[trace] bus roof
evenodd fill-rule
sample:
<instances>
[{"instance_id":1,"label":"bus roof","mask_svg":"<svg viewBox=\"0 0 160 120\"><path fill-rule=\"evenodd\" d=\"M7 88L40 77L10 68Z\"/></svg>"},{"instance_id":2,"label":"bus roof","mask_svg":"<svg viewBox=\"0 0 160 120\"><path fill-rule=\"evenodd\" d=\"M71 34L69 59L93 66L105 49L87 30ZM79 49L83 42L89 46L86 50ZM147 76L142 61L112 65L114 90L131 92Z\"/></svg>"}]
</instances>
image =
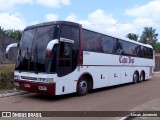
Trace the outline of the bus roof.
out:
<instances>
[{"instance_id":1,"label":"bus roof","mask_svg":"<svg viewBox=\"0 0 160 120\"><path fill-rule=\"evenodd\" d=\"M46 26L50 25L59 24L71 25L74 26L79 27L80 24L72 22L66 21L53 21L49 22L46 22L33 25L26 27L24 30L32 29L33 28Z\"/></svg>"},{"instance_id":2,"label":"bus roof","mask_svg":"<svg viewBox=\"0 0 160 120\"><path fill-rule=\"evenodd\" d=\"M88 26L82 25L78 23L67 21L53 21L51 22L46 22L30 26L27 27L23 30L31 29L36 27L40 27L49 25L58 24L63 24L75 26L77 27L82 26L83 29L84 27L84 29L99 33L100 34L108 35L108 36L112 37L126 41L130 42L144 46L154 49L153 48L152 46L148 44L144 44L136 41L131 40L127 38L122 38L121 36L117 35L114 34L114 35L109 34L104 32L105 31L101 32L103 31L97 31L97 30L92 28Z\"/></svg>"}]
</instances>

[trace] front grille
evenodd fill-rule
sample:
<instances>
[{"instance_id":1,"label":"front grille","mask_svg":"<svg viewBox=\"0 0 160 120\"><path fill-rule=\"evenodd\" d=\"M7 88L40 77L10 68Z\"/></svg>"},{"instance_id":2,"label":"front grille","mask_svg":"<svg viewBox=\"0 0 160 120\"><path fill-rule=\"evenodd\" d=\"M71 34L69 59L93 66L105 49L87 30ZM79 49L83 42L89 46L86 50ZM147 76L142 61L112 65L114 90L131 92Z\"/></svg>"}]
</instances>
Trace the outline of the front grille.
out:
<instances>
[{"instance_id":1,"label":"front grille","mask_svg":"<svg viewBox=\"0 0 160 120\"><path fill-rule=\"evenodd\" d=\"M22 79L29 80L37 80L37 78L33 77L21 76Z\"/></svg>"}]
</instances>

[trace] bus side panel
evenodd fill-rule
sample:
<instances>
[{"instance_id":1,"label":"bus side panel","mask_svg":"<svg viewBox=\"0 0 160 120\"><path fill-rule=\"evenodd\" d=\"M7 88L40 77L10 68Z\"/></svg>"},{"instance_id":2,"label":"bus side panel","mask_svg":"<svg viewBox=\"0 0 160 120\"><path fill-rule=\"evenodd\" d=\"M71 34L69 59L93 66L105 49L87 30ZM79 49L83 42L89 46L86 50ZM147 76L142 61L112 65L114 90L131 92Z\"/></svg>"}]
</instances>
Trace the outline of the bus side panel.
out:
<instances>
[{"instance_id":1,"label":"bus side panel","mask_svg":"<svg viewBox=\"0 0 160 120\"><path fill-rule=\"evenodd\" d=\"M69 83L68 85L69 79L68 80L66 79L57 79L56 86L56 95L60 95L69 93Z\"/></svg>"},{"instance_id":2,"label":"bus side panel","mask_svg":"<svg viewBox=\"0 0 160 120\"><path fill-rule=\"evenodd\" d=\"M119 67L117 67L113 66L115 67L111 67L107 68L109 69L109 76L110 74L109 79L107 83L107 86L110 86L120 84L121 78L121 73L120 75L121 68Z\"/></svg>"},{"instance_id":3,"label":"bus side panel","mask_svg":"<svg viewBox=\"0 0 160 120\"><path fill-rule=\"evenodd\" d=\"M98 66L89 66L87 70L86 68L87 71L91 72L91 74L93 78L93 84L94 82L93 87L94 88L106 87L109 81L109 71L108 67Z\"/></svg>"},{"instance_id":4,"label":"bus side panel","mask_svg":"<svg viewBox=\"0 0 160 120\"><path fill-rule=\"evenodd\" d=\"M121 80L120 82L121 84L125 83L132 82L131 71L131 67L124 66L123 68L122 66L120 70L121 74Z\"/></svg>"}]
</instances>

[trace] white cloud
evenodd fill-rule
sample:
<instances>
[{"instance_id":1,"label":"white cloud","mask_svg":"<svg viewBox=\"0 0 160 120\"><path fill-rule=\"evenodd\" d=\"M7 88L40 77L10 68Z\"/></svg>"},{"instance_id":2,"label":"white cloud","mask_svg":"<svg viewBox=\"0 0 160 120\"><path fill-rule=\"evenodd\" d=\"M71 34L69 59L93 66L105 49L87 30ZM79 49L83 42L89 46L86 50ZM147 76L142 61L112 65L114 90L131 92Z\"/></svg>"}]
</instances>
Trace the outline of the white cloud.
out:
<instances>
[{"instance_id":1,"label":"white cloud","mask_svg":"<svg viewBox=\"0 0 160 120\"><path fill-rule=\"evenodd\" d=\"M97 9L97 10L93 12L90 14L89 13L88 20L93 24L101 24L104 25L102 24L109 25L113 25L117 23L117 20L112 17L112 15L106 13L102 10L101 9Z\"/></svg>"},{"instance_id":2,"label":"white cloud","mask_svg":"<svg viewBox=\"0 0 160 120\"><path fill-rule=\"evenodd\" d=\"M160 14L160 0L151 0L151 1L144 5L139 6L137 5L130 9L127 9L125 12L126 15L135 17L135 19L134 19L132 24L135 25L135 26L137 30L138 31L143 30L144 27L152 27L157 30L158 33L160 28L159 26Z\"/></svg>"},{"instance_id":3,"label":"white cloud","mask_svg":"<svg viewBox=\"0 0 160 120\"><path fill-rule=\"evenodd\" d=\"M32 21L29 25L33 25L38 24L41 22L37 20L36 21Z\"/></svg>"},{"instance_id":4,"label":"white cloud","mask_svg":"<svg viewBox=\"0 0 160 120\"><path fill-rule=\"evenodd\" d=\"M0 0L0 12L1 12L12 9L15 5L20 4L39 4L43 6L50 7L54 8L59 7L63 5L70 5L71 0Z\"/></svg>"},{"instance_id":5,"label":"white cloud","mask_svg":"<svg viewBox=\"0 0 160 120\"><path fill-rule=\"evenodd\" d=\"M67 20L80 23L86 27L94 30L108 34L112 34L117 36L117 35L122 37L127 36L125 35L129 32L127 31L132 32L134 32L132 33L136 32L136 27L132 24L127 23L123 24L124 23L119 23L117 19L115 19L112 15L107 13L100 9L98 9L89 14L88 15L87 19L83 20L79 20L77 16L73 13L71 13L67 18L66 16L66 20Z\"/></svg>"},{"instance_id":6,"label":"white cloud","mask_svg":"<svg viewBox=\"0 0 160 120\"><path fill-rule=\"evenodd\" d=\"M68 16L67 16L65 20L68 21L77 22L77 16L73 13L72 13Z\"/></svg>"},{"instance_id":7,"label":"white cloud","mask_svg":"<svg viewBox=\"0 0 160 120\"><path fill-rule=\"evenodd\" d=\"M156 22L152 20L154 19L149 18L145 18L139 17L137 18L133 21L135 25L142 27L144 26L147 27L148 25L148 27L157 25L154 23Z\"/></svg>"},{"instance_id":8,"label":"white cloud","mask_svg":"<svg viewBox=\"0 0 160 120\"><path fill-rule=\"evenodd\" d=\"M16 13L14 14L4 13L0 13L0 26L5 29L18 29L23 30L24 29L26 25L25 21L20 14Z\"/></svg>"},{"instance_id":9,"label":"white cloud","mask_svg":"<svg viewBox=\"0 0 160 120\"><path fill-rule=\"evenodd\" d=\"M71 0L61 0L61 3L65 5L69 5Z\"/></svg>"},{"instance_id":10,"label":"white cloud","mask_svg":"<svg viewBox=\"0 0 160 120\"><path fill-rule=\"evenodd\" d=\"M0 0L0 11L4 11L12 8L17 4L21 4L32 3L32 0Z\"/></svg>"},{"instance_id":11,"label":"white cloud","mask_svg":"<svg viewBox=\"0 0 160 120\"><path fill-rule=\"evenodd\" d=\"M107 29L107 31L111 32L109 33L118 34L120 36L124 37L125 36L129 33L135 33L136 32L136 28L135 25L134 25L130 23L123 23L125 24L120 23L118 24L117 24Z\"/></svg>"},{"instance_id":12,"label":"white cloud","mask_svg":"<svg viewBox=\"0 0 160 120\"><path fill-rule=\"evenodd\" d=\"M36 0L36 3L39 4L43 5L44 6L55 8L60 7L62 5L69 5L71 0Z\"/></svg>"},{"instance_id":13,"label":"white cloud","mask_svg":"<svg viewBox=\"0 0 160 120\"><path fill-rule=\"evenodd\" d=\"M45 16L46 21L54 21L58 20L58 15L56 14L50 13Z\"/></svg>"},{"instance_id":14,"label":"white cloud","mask_svg":"<svg viewBox=\"0 0 160 120\"><path fill-rule=\"evenodd\" d=\"M151 18L154 19L160 19L160 6L159 8L160 4L160 0L153 0L151 1L147 4L140 6L135 6L134 8L128 9L127 9L125 13L126 13L126 15L137 17Z\"/></svg>"}]
</instances>

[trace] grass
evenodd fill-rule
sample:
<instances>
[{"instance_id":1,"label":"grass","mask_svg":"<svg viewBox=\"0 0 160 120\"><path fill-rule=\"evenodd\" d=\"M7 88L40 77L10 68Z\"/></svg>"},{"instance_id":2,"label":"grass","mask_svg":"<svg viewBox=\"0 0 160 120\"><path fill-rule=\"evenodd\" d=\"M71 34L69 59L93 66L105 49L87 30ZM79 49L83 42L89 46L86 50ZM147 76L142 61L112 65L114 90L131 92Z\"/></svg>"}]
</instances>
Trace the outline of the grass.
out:
<instances>
[{"instance_id":1,"label":"grass","mask_svg":"<svg viewBox=\"0 0 160 120\"><path fill-rule=\"evenodd\" d=\"M13 64L0 64L0 94L11 93L21 91L19 90L18 90L14 87L13 83L14 71L15 65Z\"/></svg>"},{"instance_id":2,"label":"grass","mask_svg":"<svg viewBox=\"0 0 160 120\"><path fill-rule=\"evenodd\" d=\"M0 64L0 70L2 68L3 70L3 67L13 67L16 65L14 64ZM14 69L15 68L13 68L13 69Z\"/></svg>"},{"instance_id":3,"label":"grass","mask_svg":"<svg viewBox=\"0 0 160 120\"><path fill-rule=\"evenodd\" d=\"M15 89L6 89L0 90L0 94L12 93L15 92L20 91L18 90L14 88Z\"/></svg>"}]
</instances>

